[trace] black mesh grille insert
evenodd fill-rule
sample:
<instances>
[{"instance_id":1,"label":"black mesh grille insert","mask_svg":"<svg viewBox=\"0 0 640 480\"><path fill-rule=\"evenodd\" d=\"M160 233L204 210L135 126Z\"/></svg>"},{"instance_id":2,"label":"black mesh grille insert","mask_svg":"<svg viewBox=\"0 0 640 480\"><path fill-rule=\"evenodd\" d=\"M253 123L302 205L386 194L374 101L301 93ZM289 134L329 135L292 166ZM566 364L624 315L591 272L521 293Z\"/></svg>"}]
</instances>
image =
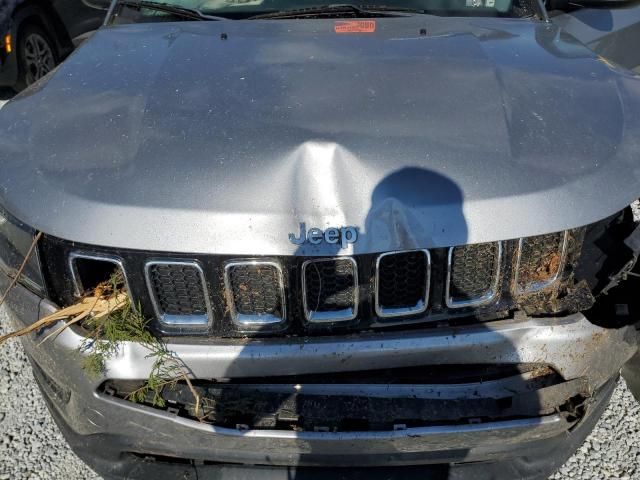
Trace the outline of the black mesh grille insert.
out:
<instances>
[{"instance_id":1,"label":"black mesh grille insert","mask_svg":"<svg viewBox=\"0 0 640 480\"><path fill-rule=\"evenodd\" d=\"M485 243L454 247L451 256L451 265L449 291L450 302L464 302L477 300L491 292L496 280L496 271L499 260L499 245L495 243Z\"/></svg>"},{"instance_id":2,"label":"black mesh grille insert","mask_svg":"<svg viewBox=\"0 0 640 480\"><path fill-rule=\"evenodd\" d=\"M229 266L228 273L232 297L237 313L245 315L272 315L278 317L282 317L282 296L280 288L280 273L276 266L268 264L243 264Z\"/></svg>"},{"instance_id":3,"label":"black mesh grille insert","mask_svg":"<svg viewBox=\"0 0 640 480\"><path fill-rule=\"evenodd\" d=\"M313 261L305 266L304 277L306 292L306 306L309 311L330 312L348 309L355 307L355 294L356 274L354 265L351 260L344 259Z\"/></svg>"},{"instance_id":4,"label":"black mesh grille insert","mask_svg":"<svg viewBox=\"0 0 640 480\"><path fill-rule=\"evenodd\" d=\"M520 257L518 268L518 285L520 289L527 289L533 286L547 283L555 279L559 272L561 266L562 256L562 247L564 240L564 232L555 233L522 239Z\"/></svg>"},{"instance_id":5,"label":"black mesh grille insert","mask_svg":"<svg viewBox=\"0 0 640 480\"><path fill-rule=\"evenodd\" d=\"M195 265L173 264L152 264L149 268L149 274L151 286L154 291L159 310L164 314L173 315L206 315L207 312L204 289L199 269Z\"/></svg>"},{"instance_id":6,"label":"black mesh grille insert","mask_svg":"<svg viewBox=\"0 0 640 480\"><path fill-rule=\"evenodd\" d=\"M426 253L422 251L413 251L386 255L381 257L378 266L378 304L382 309L403 308L413 308L425 299L428 263L428 258Z\"/></svg>"}]
</instances>

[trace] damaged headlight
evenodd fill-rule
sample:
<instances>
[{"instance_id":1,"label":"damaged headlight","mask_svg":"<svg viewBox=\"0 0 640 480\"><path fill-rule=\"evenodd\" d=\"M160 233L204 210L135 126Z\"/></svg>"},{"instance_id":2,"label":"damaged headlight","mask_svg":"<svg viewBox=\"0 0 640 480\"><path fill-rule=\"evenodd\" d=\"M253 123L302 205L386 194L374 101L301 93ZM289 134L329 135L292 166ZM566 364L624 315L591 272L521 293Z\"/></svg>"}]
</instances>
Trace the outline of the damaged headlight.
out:
<instances>
[{"instance_id":1,"label":"damaged headlight","mask_svg":"<svg viewBox=\"0 0 640 480\"><path fill-rule=\"evenodd\" d=\"M19 270L33 243L35 232L34 230L13 217L0 207L0 271L7 275L13 279ZM44 283L41 271L38 255L37 248L34 248L20 276L20 283L35 292L41 294L44 292Z\"/></svg>"}]
</instances>

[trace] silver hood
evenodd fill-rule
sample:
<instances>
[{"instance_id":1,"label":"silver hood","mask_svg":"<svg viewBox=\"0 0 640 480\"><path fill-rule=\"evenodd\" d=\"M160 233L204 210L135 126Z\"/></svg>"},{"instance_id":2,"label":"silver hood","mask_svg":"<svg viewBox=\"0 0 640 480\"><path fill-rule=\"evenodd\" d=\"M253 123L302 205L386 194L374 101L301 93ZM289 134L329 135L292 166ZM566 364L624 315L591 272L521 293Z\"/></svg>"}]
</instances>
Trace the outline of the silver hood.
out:
<instances>
[{"instance_id":1,"label":"silver hood","mask_svg":"<svg viewBox=\"0 0 640 480\"><path fill-rule=\"evenodd\" d=\"M333 20L280 20L163 23L103 28L48 78L7 105L0 113L0 203L17 217L43 231L73 241L124 248L248 255L358 253L490 241L550 232L594 222L622 208L640 194L640 79L611 67L551 25L527 20L419 17L378 19L375 34L336 34ZM300 223L317 228L356 226L361 233L357 243L337 252L323 245L299 247L288 241L288 233L298 233Z\"/></svg>"}]
</instances>

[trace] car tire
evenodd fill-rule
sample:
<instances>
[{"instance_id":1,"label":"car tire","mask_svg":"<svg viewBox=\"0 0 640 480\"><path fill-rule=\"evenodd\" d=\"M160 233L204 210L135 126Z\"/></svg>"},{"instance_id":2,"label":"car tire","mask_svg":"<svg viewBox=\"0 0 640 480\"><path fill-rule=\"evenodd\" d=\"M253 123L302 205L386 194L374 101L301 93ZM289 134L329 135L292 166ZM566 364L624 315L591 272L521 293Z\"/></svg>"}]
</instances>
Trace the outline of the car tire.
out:
<instances>
[{"instance_id":1,"label":"car tire","mask_svg":"<svg viewBox=\"0 0 640 480\"><path fill-rule=\"evenodd\" d=\"M18 78L14 88L16 91L20 91L43 77L49 72L55 68L59 62L59 56L55 42L51 39L50 35L37 25L33 24L29 24L20 29L17 45Z\"/></svg>"}]
</instances>

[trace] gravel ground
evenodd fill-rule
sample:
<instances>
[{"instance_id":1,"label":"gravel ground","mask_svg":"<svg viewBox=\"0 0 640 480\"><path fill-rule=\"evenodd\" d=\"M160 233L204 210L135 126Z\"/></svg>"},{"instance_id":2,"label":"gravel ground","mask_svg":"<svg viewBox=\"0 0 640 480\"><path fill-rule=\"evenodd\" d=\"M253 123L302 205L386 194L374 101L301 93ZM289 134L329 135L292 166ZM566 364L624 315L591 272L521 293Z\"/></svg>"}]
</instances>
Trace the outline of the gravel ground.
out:
<instances>
[{"instance_id":1,"label":"gravel ground","mask_svg":"<svg viewBox=\"0 0 640 480\"><path fill-rule=\"evenodd\" d=\"M18 341L12 340L0 348L0 480L43 479L95 479L99 478L80 461L67 446L49 414L36 386L26 357ZM640 408L622 380L614 394L611 404L591 435L579 450L552 478L558 480L570 478L599 480L606 479L640 479ZM4 312L0 310L0 333L7 329L7 321Z\"/></svg>"},{"instance_id":2,"label":"gravel ground","mask_svg":"<svg viewBox=\"0 0 640 480\"><path fill-rule=\"evenodd\" d=\"M14 480L63 479L70 480L99 478L78 459L68 446L51 417L36 385L27 359L18 340L10 340L5 344L0 346L0 480ZM0 333L7 333L8 321L3 309L0 313Z\"/></svg>"},{"instance_id":3,"label":"gravel ground","mask_svg":"<svg viewBox=\"0 0 640 480\"><path fill-rule=\"evenodd\" d=\"M640 479L640 407L622 379L614 392L609 406L591 434L577 451L555 475L550 478L554 480L561 480L569 478L582 479Z\"/></svg>"},{"instance_id":4,"label":"gravel ground","mask_svg":"<svg viewBox=\"0 0 640 480\"><path fill-rule=\"evenodd\" d=\"M98 479L99 477L83 464L68 447L50 416L35 384L28 362L18 341L12 340L0 348L0 480L43 479ZM640 408L622 380L614 393L611 403L592 434L573 457L551 478L555 480L574 479L640 479ZM5 314L0 310L0 334L7 328ZM0 108L11 95L7 92L0 91Z\"/></svg>"}]
</instances>

